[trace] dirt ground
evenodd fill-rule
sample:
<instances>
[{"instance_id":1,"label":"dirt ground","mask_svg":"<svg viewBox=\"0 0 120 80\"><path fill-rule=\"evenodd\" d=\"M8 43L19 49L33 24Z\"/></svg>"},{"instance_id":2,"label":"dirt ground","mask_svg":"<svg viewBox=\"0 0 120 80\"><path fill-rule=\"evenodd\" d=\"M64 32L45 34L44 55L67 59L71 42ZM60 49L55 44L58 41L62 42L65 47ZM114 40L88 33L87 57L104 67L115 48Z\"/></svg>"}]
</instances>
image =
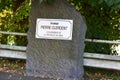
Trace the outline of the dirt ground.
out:
<instances>
[{"instance_id":1,"label":"dirt ground","mask_svg":"<svg viewBox=\"0 0 120 80\"><path fill-rule=\"evenodd\" d=\"M25 60L11 59L4 58L0 58L0 80L59 80L57 79L52 79L46 78L42 77L44 78L40 78L34 77L26 76L26 70L25 68L26 62ZM85 66L85 74L82 80L120 80L120 71L114 70L98 69L88 67L86 68Z\"/></svg>"}]
</instances>

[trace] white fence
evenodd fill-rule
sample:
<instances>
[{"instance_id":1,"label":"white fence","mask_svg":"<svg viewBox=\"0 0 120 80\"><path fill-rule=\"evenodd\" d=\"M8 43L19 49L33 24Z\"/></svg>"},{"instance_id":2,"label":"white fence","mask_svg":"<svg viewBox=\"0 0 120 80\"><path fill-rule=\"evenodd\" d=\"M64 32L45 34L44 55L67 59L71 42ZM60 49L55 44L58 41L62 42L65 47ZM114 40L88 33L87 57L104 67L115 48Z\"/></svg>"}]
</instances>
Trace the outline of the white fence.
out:
<instances>
[{"instance_id":1,"label":"white fence","mask_svg":"<svg viewBox=\"0 0 120 80\"><path fill-rule=\"evenodd\" d=\"M111 69L120 70L120 56L108 55L106 55L98 53L92 53L84 52L84 66L88 66L93 67L102 68ZM0 57L14 58L19 59L26 59L26 47L24 46L13 46L0 44ZM120 42L113 41L103 40L89 39L85 39L86 42L90 42L101 43L116 44L120 44ZM26 35L28 34L24 33L8 32L0 31L0 34L8 34L17 35L28 36Z\"/></svg>"}]
</instances>

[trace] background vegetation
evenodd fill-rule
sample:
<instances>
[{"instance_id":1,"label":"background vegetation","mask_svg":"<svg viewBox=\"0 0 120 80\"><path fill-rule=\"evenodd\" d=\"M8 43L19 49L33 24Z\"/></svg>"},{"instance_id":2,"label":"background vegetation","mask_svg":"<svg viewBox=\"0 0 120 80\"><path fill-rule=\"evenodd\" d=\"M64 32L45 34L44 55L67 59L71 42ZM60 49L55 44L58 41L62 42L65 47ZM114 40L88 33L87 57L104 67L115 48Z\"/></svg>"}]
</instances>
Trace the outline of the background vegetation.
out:
<instances>
[{"instance_id":1,"label":"background vegetation","mask_svg":"<svg viewBox=\"0 0 120 80\"><path fill-rule=\"evenodd\" d=\"M30 7L31 1L29 0L1 0L0 5L0 31L16 32L19 32L26 33L28 29L28 22L29 24L28 18ZM20 45L25 46L27 43L26 37L21 36L9 35L5 35L1 34L0 37L1 40L0 43L5 44L16 45Z\"/></svg>"},{"instance_id":2,"label":"background vegetation","mask_svg":"<svg viewBox=\"0 0 120 80\"><path fill-rule=\"evenodd\" d=\"M69 1L84 17L85 15L86 21L87 27L88 27L87 31L86 38L95 39L112 40L120 40L120 0L66 0ZM29 19L28 21L30 7L31 3L31 0L0 0L0 31L17 32L19 32L26 33L28 29ZM27 45L27 41L26 37L21 36L7 35L0 34L0 42L1 44L18 45L23 46ZM113 45L107 44L86 43L86 50L84 51L91 52L97 52L101 53L110 54L111 52L111 46Z\"/></svg>"},{"instance_id":3,"label":"background vegetation","mask_svg":"<svg viewBox=\"0 0 120 80\"><path fill-rule=\"evenodd\" d=\"M87 24L88 29L87 32L86 38L94 39L111 40L120 40L120 0L70 0L70 2L72 2L75 6L78 11L83 15L85 16ZM104 44L92 43L86 43L86 51L90 52L94 52L110 54L111 53L111 49L110 49L112 45L108 44Z\"/></svg>"}]
</instances>

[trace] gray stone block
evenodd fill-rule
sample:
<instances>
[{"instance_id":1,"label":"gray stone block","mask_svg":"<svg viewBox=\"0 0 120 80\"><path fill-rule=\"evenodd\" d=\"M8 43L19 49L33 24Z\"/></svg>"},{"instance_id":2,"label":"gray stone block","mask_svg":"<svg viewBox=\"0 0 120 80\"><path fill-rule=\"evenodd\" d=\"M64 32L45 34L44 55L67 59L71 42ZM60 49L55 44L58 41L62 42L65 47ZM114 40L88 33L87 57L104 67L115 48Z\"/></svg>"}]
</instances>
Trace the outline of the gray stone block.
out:
<instances>
[{"instance_id":1,"label":"gray stone block","mask_svg":"<svg viewBox=\"0 0 120 80\"><path fill-rule=\"evenodd\" d=\"M72 6L65 0L54 0L56 1L52 4L48 4L44 3L40 4L39 1L39 0L33 0L30 15L30 21L28 35L27 55L27 59L26 70L28 75L31 76L43 76L51 78L60 78L64 80L80 80L82 77L84 73L83 64L83 59L84 47L85 47L84 43L86 30L86 26L85 22L79 12L76 11L73 6ZM54 40L48 39L39 39L35 38L36 26L36 20L37 18L41 18L56 19L72 19L73 21L73 33L72 40L58 40L52 39Z\"/></svg>"}]
</instances>

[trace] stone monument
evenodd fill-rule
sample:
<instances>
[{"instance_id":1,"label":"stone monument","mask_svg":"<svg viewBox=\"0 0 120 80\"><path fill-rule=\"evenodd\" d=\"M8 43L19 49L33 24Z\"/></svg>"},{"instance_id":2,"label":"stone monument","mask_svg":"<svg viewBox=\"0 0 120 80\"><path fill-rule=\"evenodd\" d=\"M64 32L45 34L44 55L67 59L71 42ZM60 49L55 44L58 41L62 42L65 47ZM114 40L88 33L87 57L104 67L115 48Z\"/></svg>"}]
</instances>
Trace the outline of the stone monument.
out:
<instances>
[{"instance_id":1,"label":"stone monument","mask_svg":"<svg viewBox=\"0 0 120 80\"><path fill-rule=\"evenodd\" d=\"M54 0L54 2L52 4L42 3L40 5L39 0L33 0L31 7L30 16L30 21L28 35L27 57L26 71L29 76L34 76L43 77L41 76L52 78L59 78L65 80L80 80L82 77L84 73L83 62L83 56L85 44L84 43L86 30L86 26L85 22L79 12L76 11L73 6L69 4L66 0ZM55 25L59 25L58 26L54 26L52 27L49 25L48 27L48 23ZM47 30L46 32L48 32L47 37L45 34L47 33L41 33L41 31L45 32L45 29ZM58 34L59 33L62 35L57 35L57 37L56 38L54 34ZM64 35L69 36L71 36L69 38L65 37L63 37ZM48 30L46 29L50 29L54 30L54 31ZM60 30L55 30L53 29L58 29ZM60 25L57 24L62 24ZM65 25L70 25L68 26ZM68 30L66 29L69 28Z\"/></svg>"}]
</instances>

